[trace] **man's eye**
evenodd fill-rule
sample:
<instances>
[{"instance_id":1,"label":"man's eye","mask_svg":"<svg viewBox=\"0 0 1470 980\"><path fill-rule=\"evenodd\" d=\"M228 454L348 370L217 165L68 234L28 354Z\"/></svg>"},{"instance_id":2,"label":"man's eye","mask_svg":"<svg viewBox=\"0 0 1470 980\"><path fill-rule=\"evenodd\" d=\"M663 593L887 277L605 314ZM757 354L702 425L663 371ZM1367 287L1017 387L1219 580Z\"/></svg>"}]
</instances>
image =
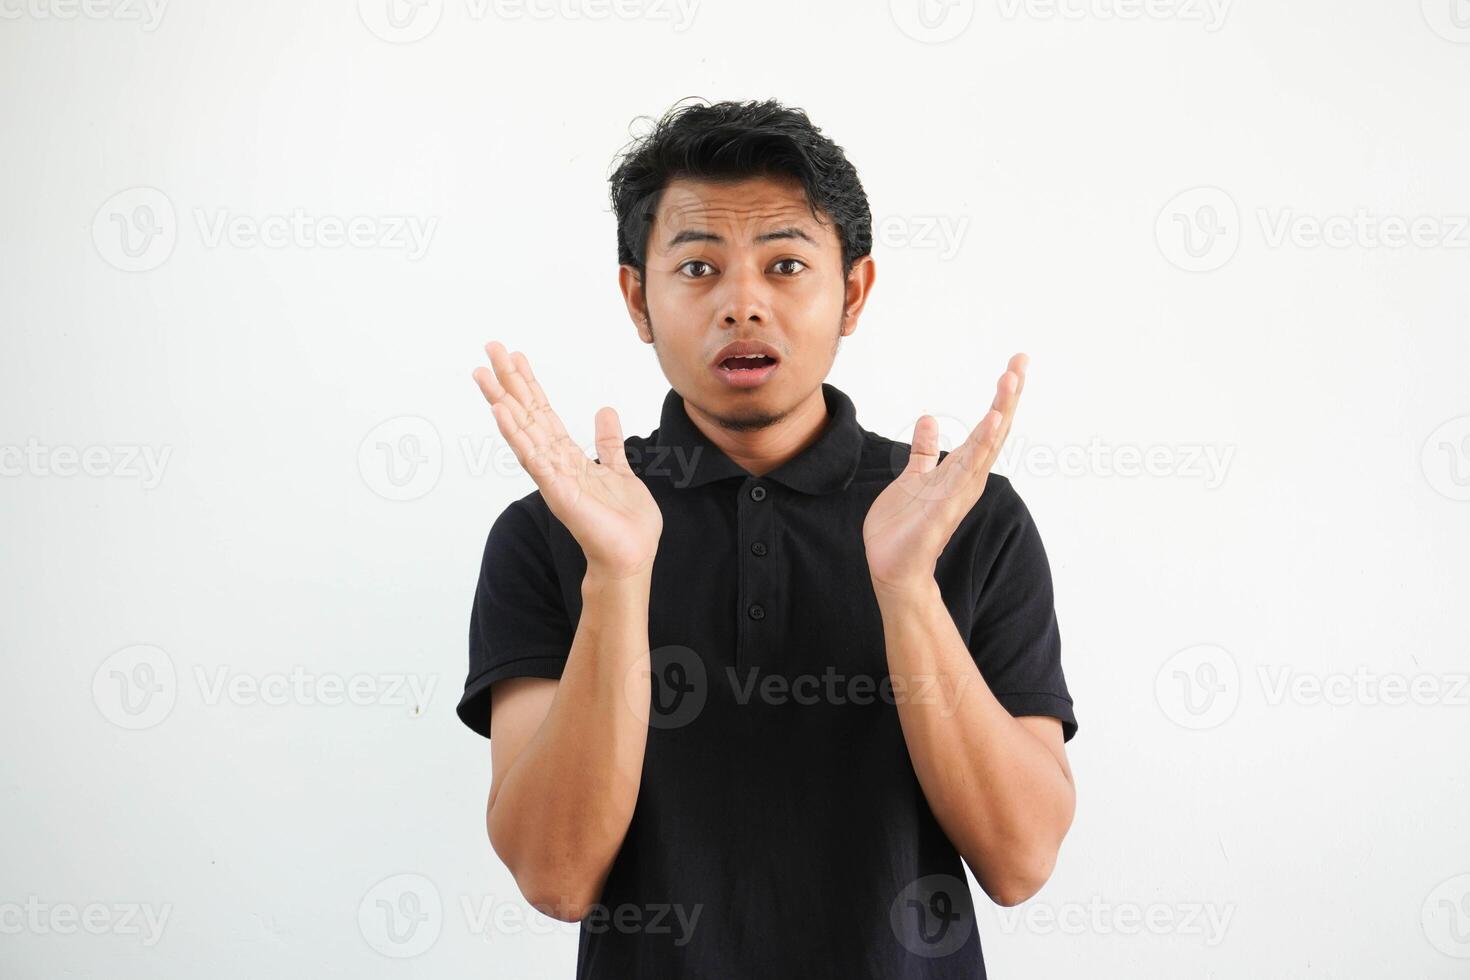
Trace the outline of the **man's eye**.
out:
<instances>
[{"instance_id":1,"label":"man's eye","mask_svg":"<svg viewBox=\"0 0 1470 980\"><path fill-rule=\"evenodd\" d=\"M800 260L792 258L788 258L777 261L776 266L779 270L782 266L793 265L801 267L787 271L782 270L784 275L794 275L802 268L806 268L805 263Z\"/></svg>"},{"instance_id":2,"label":"man's eye","mask_svg":"<svg viewBox=\"0 0 1470 980\"><path fill-rule=\"evenodd\" d=\"M695 267L700 267L704 270L711 269L709 263L699 260L691 260L680 266L681 270L691 270ZM702 278L706 277L703 273L698 273L688 272L689 278Z\"/></svg>"}]
</instances>

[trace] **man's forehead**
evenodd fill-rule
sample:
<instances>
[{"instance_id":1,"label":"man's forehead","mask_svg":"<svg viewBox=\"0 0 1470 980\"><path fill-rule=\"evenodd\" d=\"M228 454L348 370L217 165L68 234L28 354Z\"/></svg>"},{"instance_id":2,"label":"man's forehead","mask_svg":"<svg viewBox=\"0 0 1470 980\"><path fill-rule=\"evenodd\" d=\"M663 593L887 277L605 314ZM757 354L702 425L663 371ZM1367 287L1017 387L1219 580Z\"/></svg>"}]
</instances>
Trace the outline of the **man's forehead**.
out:
<instances>
[{"instance_id":1,"label":"man's forehead","mask_svg":"<svg viewBox=\"0 0 1470 980\"><path fill-rule=\"evenodd\" d=\"M736 183L719 183L679 179L668 183L660 199L654 227L656 241L665 248L682 231L709 231L724 239L744 244L776 228L799 228L818 243L832 234L827 225L815 220L800 183L784 183L766 179L753 179Z\"/></svg>"}]
</instances>

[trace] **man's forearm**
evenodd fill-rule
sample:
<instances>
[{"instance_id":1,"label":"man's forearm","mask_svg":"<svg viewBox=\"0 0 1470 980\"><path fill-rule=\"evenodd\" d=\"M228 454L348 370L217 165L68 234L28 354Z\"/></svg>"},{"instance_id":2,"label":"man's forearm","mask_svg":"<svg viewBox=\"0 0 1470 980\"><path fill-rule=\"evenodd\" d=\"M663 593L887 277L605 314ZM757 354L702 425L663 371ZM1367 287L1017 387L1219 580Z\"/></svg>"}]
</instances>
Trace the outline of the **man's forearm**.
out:
<instances>
[{"instance_id":1,"label":"man's forearm","mask_svg":"<svg viewBox=\"0 0 1470 980\"><path fill-rule=\"evenodd\" d=\"M933 813L988 895L1008 906L1031 896L1048 878L1073 815L1075 798L1070 776L1045 744L1001 706L985 682L942 599L936 582L901 592L878 591L890 675L894 686L900 722L913 767Z\"/></svg>"},{"instance_id":2,"label":"man's forearm","mask_svg":"<svg viewBox=\"0 0 1470 980\"><path fill-rule=\"evenodd\" d=\"M583 606L572 646L546 717L506 775L490 805L487 819L491 840L529 900L559 919L579 919L585 905L595 902L629 826L639 790L646 743L649 705L648 574L613 580L590 568L582 584Z\"/></svg>"}]
</instances>

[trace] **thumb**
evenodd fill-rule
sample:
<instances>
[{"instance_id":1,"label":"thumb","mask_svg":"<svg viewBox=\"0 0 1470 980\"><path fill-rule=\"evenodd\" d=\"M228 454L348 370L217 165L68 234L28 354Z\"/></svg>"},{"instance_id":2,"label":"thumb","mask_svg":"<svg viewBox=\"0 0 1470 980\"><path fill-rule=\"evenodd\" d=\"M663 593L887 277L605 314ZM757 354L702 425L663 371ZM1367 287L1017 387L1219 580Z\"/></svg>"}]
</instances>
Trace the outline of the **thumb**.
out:
<instances>
[{"instance_id":1,"label":"thumb","mask_svg":"<svg viewBox=\"0 0 1470 980\"><path fill-rule=\"evenodd\" d=\"M925 414L918 419L914 429L910 457L905 472L927 473L934 469L938 462L939 442L938 423L932 416Z\"/></svg>"},{"instance_id":2,"label":"thumb","mask_svg":"<svg viewBox=\"0 0 1470 980\"><path fill-rule=\"evenodd\" d=\"M599 461L602 465L609 466L618 472L627 473L631 472L627 459L622 431L616 410L609 406L602 406L595 415L595 443Z\"/></svg>"}]
</instances>

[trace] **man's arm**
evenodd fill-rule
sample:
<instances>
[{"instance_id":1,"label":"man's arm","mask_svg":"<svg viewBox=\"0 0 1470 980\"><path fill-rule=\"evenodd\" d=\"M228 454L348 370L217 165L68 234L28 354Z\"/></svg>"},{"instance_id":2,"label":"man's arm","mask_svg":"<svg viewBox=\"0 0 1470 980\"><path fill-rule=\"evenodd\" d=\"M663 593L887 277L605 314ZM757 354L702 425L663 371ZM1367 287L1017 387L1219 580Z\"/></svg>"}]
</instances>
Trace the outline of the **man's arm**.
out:
<instances>
[{"instance_id":1,"label":"man's arm","mask_svg":"<svg viewBox=\"0 0 1470 980\"><path fill-rule=\"evenodd\" d=\"M574 537L586 560L582 584L582 608L565 664L555 685L497 682L491 684L490 718L493 774L486 819L490 841L530 903L555 918L579 920L598 897L630 824L641 779L650 704L648 614L652 570L663 525L658 505L627 459L617 412L605 406L594 415L598 459L586 456L551 407L525 356L493 340L485 346L493 369L479 368L473 374L505 438L551 512ZM515 576L538 572L514 559L514 552L495 553L488 543L477 607L511 609L520 583Z\"/></svg>"},{"instance_id":2,"label":"man's arm","mask_svg":"<svg viewBox=\"0 0 1470 980\"><path fill-rule=\"evenodd\" d=\"M487 828L495 851L511 871L525 898L544 913L565 921L577 921L597 899L630 824L639 789L646 742L650 688L646 681L649 668L648 614L649 574L610 579L590 567L582 585L583 608L561 681L538 678L508 678L493 685L491 710L493 775L487 811Z\"/></svg>"},{"instance_id":3,"label":"man's arm","mask_svg":"<svg viewBox=\"0 0 1470 980\"><path fill-rule=\"evenodd\" d=\"M990 481L990 470L1009 431L1025 377L1026 355L1017 353L1009 362L989 411L964 442L941 461L937 421L930 415L919 416L906 469L875 499L864 522L864 541L872 582L882 616L888 664L906 744L919 781L936 818L989 896L1001 905L1015 905L1033 895L1049 877L1075 809L1075 794L1060 721L1034 716L1015 718L995 697L944 604L935 576L936 562L963 518L972 511ZM1008 693L1043 694L1035 688L1021 688ZM940 692L939 699L923 697L925 690Z\"/></svg>"},{"instance_id":4,"label":"man's arm","mask_svg":"<svg viewBox=\"0 0 1470 980\"><path fill-rule=\"evenodd\" d=\"M944 603L933 579L912 591L875 590L883 620L888 663L902 730L915 772L935 817L988 895L1001 906L1014 906L1035 894L1051 875L1062 840L1072 824L1075 794L1059 719L1041 716L1014 717L992 694Z\"/></svg>"}]
</instances>

